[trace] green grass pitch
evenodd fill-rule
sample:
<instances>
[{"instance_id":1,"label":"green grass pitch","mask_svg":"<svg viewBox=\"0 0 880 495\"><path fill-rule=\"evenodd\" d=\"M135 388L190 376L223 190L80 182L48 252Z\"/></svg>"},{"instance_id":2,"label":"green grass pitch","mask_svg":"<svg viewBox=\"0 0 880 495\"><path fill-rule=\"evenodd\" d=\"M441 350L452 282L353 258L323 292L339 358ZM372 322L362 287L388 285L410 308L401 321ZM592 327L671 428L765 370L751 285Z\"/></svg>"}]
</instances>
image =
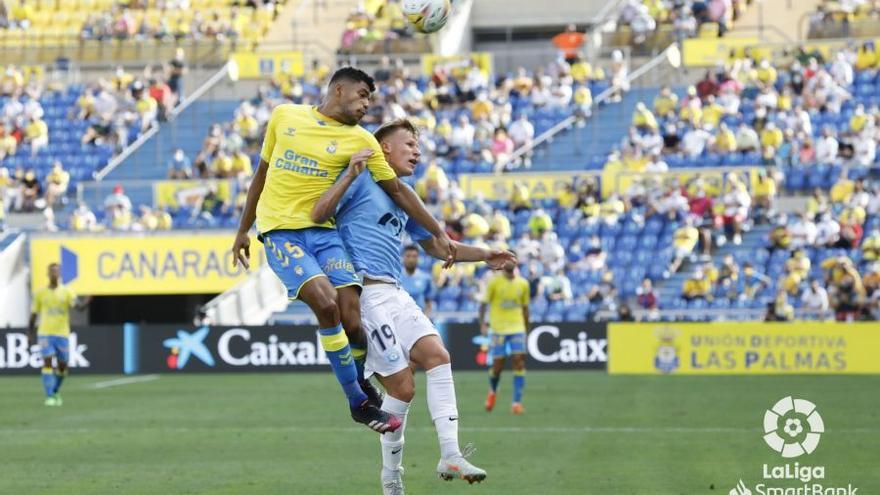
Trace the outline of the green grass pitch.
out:
<instances>
[{"instance_id":1,"label":"green grass pitch","mask_svg":"<svg viewBox=\"0 0 880 495\"><path fill-rule=\"evenodd\" d=\"M474 442L478 449L472 460L489 471L489 478L481 485L440 481L434 473L439 451L425 406L423 374L417 382L417 394L406 433L405 482L411 494L651 494L728 494L740 478L753 485L761 480L763 464L785 464L763 441L763 412L783 396L792 395L815 401L827 427L816 452L796 460L802 465L826 465L825 485L855 485L862 494L880 493L880 377L619 377L597 372L529 372L525 398L526 416L514 417L509 413L510 372L504 375L497 408L491 415L482 409L486 383L485 373L456 374L461 424L460 443ZM75 371L63 388L64 407L44 408L39 376L0 378L0 494L149 494L380 494L378 435L352 423L331 374L251 374L163 375L151 381L99 388L94 385L119 377L76 376Z\"/></svg>"}]
</instances>

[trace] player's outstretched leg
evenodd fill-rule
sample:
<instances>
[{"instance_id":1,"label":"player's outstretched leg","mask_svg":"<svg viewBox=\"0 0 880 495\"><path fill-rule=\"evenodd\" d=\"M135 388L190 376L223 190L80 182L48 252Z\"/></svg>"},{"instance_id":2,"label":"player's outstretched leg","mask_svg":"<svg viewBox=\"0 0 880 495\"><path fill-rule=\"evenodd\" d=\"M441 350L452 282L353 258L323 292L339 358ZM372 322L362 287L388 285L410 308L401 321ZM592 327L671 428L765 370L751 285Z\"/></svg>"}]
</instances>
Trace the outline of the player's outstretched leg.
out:
<instances>
[{"instance_id":1,"label":"player's outstretched leg","mask_svg":"<svg viewBox=\"0 0 880 495\"><path fill-rule=\"evenodd\" d=\"M486 479L486 472L470 463L459 449L458 431L459 421L456 396L449 355L438 335L430 335L420 339L409 353L413 361L426 369L426 392L429 411L437 433L441 457L437 467L438 475L445 480L460 478L472 483Z\"/></svg>"},{"instance_id":2,"label":"player's outstretched leg","mask_svg":"<svg viewBox=\"0 0 880 495\"><path fill-rule=\"evenodd\" d=\"M320 327L318 331L319 337L332 369L344 391L350 405L351 415L354 420L380 433L397 430L401 424L399 419L369 403L368 398L358 383L356 368L347 337L340 323L340 317L336 299L336 292L325 277L320 277L311 280L304 285L298 296L309 305L316 315Z\"/></svg>"},{"instance_id":3,"label":"player's outstretched leg","mask_svg":"<svg viewBox=\"0 0 880 495\"><path fill-rule=\"evenodd\" d=\"M459 449L458 438L458 426L459 420L453 379L451 369L451 364L447 363L431 368L426 372L427 386L428 407L437 432L440 445L441 457L437 467L438 475L445 480L460 478L472 483L480 482L486 478L486 472L470 463Z\"/></svg>"},{"instance_id":4,"label":"player's outstretched leg","mask_svg":"<svg viewBox=\"0 0 880 495\"><path fill-rule=\"evenodd\" d=\"M370 402L377 407L381 407L383 403L382 395L364 375L364 369L367 351L367 343L361 320L360 300L357 287L350 286L337 289L341 320L350 344L357 371L358 383Z\"/></svg>"}]
</instances>

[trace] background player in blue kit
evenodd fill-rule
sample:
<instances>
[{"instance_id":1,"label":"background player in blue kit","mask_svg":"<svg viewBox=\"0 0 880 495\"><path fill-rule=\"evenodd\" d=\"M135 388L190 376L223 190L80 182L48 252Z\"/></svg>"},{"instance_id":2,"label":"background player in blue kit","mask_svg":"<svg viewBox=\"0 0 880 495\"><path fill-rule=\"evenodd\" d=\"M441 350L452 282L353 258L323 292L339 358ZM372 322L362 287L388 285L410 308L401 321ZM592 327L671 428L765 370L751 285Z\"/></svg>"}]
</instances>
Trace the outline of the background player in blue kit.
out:
<instances>
[{"instance_id":1,"label":"background player in blue kit","mask_svg":"<svg viewBox=\"0 0 880 495\"><path fill-rule=\"evenodd\" d=\"M430 319L433 308L431 302L434 296L434 292L431 275L418 268L420 255L418 247L414 245L409 245L404 248L402 259L404 271L401 274L400 282L402 286L422 310Z\"/></svg>"},{"instance_id":2,"label":"background player in blue kit","mask_svg":"<svg viewBox=\"0 0 880 495\"><path fill-rule=\"evenodd\" d=\"M318 201L313 210L313 220L318 221L335 214L340 234L356 270L364 277L364 290L361 297L363 327L368 337L367 374L377 374L387 393L381 409L402 419L404 424L398 431L381 435L383 465L381 477L384 494L403 494L401 470L403 452L405 421L414 392L414 381L410 361L426 370L428 408L437 432L441 455L437 470L441 478L449 480L458 477L473 483L486 478L486 472L466 460L458 446L458 413L449 355L434 327L409 294L401 288L402 268L399 253L404 230L430 254L439 259L446 259L450 254L444 242L431 234L408 217L367 174L361 175L364 166L351 167ZM408 120L398 120L383 125L375 134L387 160L398 176L411 176L420 156L417 131ZM494 269L515 264L515 257L511 252L458 244L455 261L485 261Z\"/></svg>"}]
</instances>

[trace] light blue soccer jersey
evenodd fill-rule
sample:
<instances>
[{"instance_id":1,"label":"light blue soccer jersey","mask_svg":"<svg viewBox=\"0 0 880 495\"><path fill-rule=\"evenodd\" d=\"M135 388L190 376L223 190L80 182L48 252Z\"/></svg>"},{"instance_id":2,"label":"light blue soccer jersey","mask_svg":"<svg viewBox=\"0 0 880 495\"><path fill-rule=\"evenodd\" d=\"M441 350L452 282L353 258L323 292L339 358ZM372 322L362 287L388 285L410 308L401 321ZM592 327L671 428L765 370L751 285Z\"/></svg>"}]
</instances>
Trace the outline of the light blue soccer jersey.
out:
<instances>
[{"instance_id":1,"label":"light blue soccer jersey","mask_svg":"<svg viewBox=\"0 0 880 495\"><path fill-rule=\"evenodd\" d=\"M415 242L430 238L432 234L408 216L384 191L372 178L369 174L361 174L349 188L339 203L336 214L336 225L356 272L377 280L399 283L403 266L400 257L401 235L405 230Z\"/></svg>"},{"instance_id":2,"label":"light blue soccer jersey","mask_svg":"<svg viewBox=\"0 0 880 495\"><path fill-rule=\"evenodd\" d=\"M401 277L400 281L403 288L414 300L421 309L425 309L425 301L433 298L433 288L431 276L422 270L416 269L412 275L408 274L405 270L401 273Z\"/></svg>"}]
</instances>

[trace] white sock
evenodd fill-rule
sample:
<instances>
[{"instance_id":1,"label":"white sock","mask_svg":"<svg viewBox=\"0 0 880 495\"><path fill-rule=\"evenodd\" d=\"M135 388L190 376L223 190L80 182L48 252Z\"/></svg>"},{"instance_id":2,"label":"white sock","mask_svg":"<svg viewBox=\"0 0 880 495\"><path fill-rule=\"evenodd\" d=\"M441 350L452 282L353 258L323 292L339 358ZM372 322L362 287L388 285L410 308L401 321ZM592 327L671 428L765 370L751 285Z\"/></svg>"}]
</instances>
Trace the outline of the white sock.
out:
<instances>
[{"instance_id":1,"label":"white sock","mask_svg":"<svg viewBox=\"0 0 880 495\"><path fill-rule=\"evenodd\" d=\"M381 409L398 417L402 423L399 429L392 433L387 433L380 435L380 439L383 463L383 473L386 471L398 471L402 465L402 461L404 441L404 431L406 424L407 414L410 406L410 402L404 402L386 394L383 400Z\"/></svg>"},{"instance_id":2,"label":"white sock","mask_svg":"<svg viewBox=\"0 0 880 495\"><path fill-rule=\"evenodd\" d=\"M426 392L429 411L437 432L442 459L460 455L458 441L458 410L452 373L450 364L445 364L436 367L426 372L427 381Z\"/></svg>"}]
</instances>

